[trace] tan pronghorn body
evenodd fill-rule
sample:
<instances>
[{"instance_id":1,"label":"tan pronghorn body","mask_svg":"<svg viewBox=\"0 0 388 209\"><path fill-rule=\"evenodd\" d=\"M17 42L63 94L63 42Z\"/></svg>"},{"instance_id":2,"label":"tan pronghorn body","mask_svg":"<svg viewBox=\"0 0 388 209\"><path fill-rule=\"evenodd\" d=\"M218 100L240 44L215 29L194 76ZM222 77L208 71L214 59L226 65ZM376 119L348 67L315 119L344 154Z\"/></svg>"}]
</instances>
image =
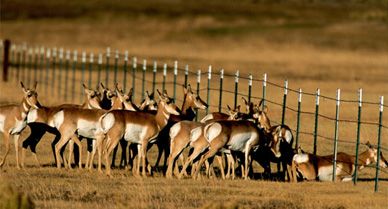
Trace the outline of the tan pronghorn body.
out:
<instances>
[{"instance_id":1,"label":"tan pronghorn body","mask_svg":"<svg viewBox=\"0 0 388 209\"><path fill-rule=\"evenodd\" d=\"M262 132L258 129L254 123L249 121L216 121L218 122L213 122L205 126L204 131L204 135L208 141L210 145L209 149L200 160L198 165L201 166L205 160L209 158L214 156L215 154L223 149L228 149L232 151L239 151L244 153L245 157L245 167L244 178L247 179L248 177L248 166L250 163L250 153L253 147L259 145L260 140L264 140ZM195 172L194 177L198 174L199 168Z\"/></svg>"},{"instance_id":2,"label":"tan pronghorn body","mask_svg":"<svg viewBox=\"0 0 388 209\"><path fill-rule=\"evenodd\" d=\"M29 111L33 108L39 109L40 105L37 99L36 87L37 83L36 82L33 89L26 89L22 82L21 84L24 94L23 99L20 105L6 105L0 107L0 132L2 132L6 150L4 155L0 163L1 168L4 164L10 148L10 144L9 140L10 136L14 137L15 148L16 154L16 165L19 169L19 159L18 146L19 148L18 142L20 134L23 131L27 124L27 115Z\"/></svg>"},{"instance_id":3,"label":"tan pronghorn body","mask_svg":"<svg viewBox=\"0 0 388 209\"><path fill-rule=\"evenodd\" d=\"M333 163L334 155L319 156L308 153L301 153L294 155L292 164L294 176L292 180L296 182L296 175L297 175L304 180L332 181L333 177ZM356 168L355 165L355 156L350 155L342 152L337 153L336 174L335 181L347 181L352 180ZM362 169L366 166L370 164L377 163L377 149L371 146L368 141L368 149L365 151L359 154L358 161L358 170ZM384 168L388 167L388 162L384 157L382 153L380 153L380 162L378 162L380 167Z\"/></svg>"},{"instance_id":4,"label":"tan pronghorn body","mask_svg":"<svg viewBox=\"0 0 388 209\"><path fill-rule=\"evenodd\" d=\"M45 133L48 132L53 134L56 136L52 144L52 148L55 160L55 145L60 138L60 134L56 128L48 125L49 121L52 119L55 114L63 108L70 108L93 109L101 109L99 104L100 102L100 93L97 91L89 89L84 85L85 97L84 103L80 105L70 104L65 104L57 106L48 107L44 106L38 109L34 109L29 112L27 118L27 123L31 130L30 134L23 142L22 156L21 165L24 166L25 151L29 146L31 150L38 165L40 164L36 155L36 147ZM61 153L64 151L62 149Z\"/></svg>"},{"instance_id":5,"label":"tan pronghorn body","mask_svg":"<svg viewBox=\"0 0 388 209\"><path fill-rule=\"evenodd\" d=\"M156 115L148 113L118 110L114 110L107 113L102 117L101 123L106 134L105 142L106 144L104 151L105 151L105 166L107 175L110 175L110 164L108 161L108 157L114 148L122 138L129 142L138 144L139 155L137 167L137 172L140 173L140 159L142 164L142 174L145 175L146 157L147 148L148 144L156 140L161 129L165 128L171 113L176 115L180 114L176 111L176 106L166 93L162 95L158 92L160 99ZM110 126L102 124L111 124Z\"/></svg>"}]
</instances>

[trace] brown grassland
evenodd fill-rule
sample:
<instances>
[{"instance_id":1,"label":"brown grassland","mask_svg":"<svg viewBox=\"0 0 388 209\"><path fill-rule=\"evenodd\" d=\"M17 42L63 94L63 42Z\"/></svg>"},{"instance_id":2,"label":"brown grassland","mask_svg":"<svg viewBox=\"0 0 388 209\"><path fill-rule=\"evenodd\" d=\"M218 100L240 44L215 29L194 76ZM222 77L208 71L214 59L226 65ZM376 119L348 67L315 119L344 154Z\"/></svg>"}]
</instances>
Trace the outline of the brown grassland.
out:
<instances>
[{"instance_id":1,"label":"brown grassland","mask_svg":"<svg viewBox=\"0 0 388 209\"><path fill-rule=\"evenodd\" d=\"M231 75L238 69L242 75L252 74L254 78L262 78L263 73L267 73L271 82L283 85L284 79L288 79L292 89L302 88L306 92L314 93L319 87L323 95L334 97L337 88L342 89L342 99L357 100L357 88L363 88L365 101L378 102L381 95L388 97L388 2L383 0L367 1L350 1L340 3L336 1L238 1L180 1L154 0L145 2L136 0L120 1L89 0L77 2L59 1L1 0L0 39L8 38L15 43L26 43L35 46L55 47L88 52L104 52L108 46L113 50L129 51L130 56L137 56L140 61L145 59L168 63L171 67L174 60L178 60L181 67L188 63L191 70L201 69L205 72L210 63L215 72L222 68ZM37 148L39 158L43 167L37 168L31 156L27 154L27 169L16 170L13 145L7 163L0 171L0 202L4 202L7 185L29 196L38 208L386 208L388 195L388 169L380 171L379 193L373 193L375 169L367 168L360 173L361 181L355 186L350 183L333 183L307 182L294 184L259 180L228 180L212 179L190 180L165 179L157 172L154 177L138 178L124 170L113 170L114 178L109 178L95 171L57 169L52 166L53 160L50 146L53 136L47 134ZM339 142L338 150L351 154L355 153L356 124L340 122L339 138L353 143ZM0 82L0 104L20 101L21 93L17 82L12 77L9 83ZM39 99L45 105L53 105L72 101L46 95L46 89L51 92L52 88L39 83L38 87ZM361 133L362 144L368 141L377 144L377 126L362 124ZM357 104L341 103L340 119L357 120ZM374 105L363 105L362 121L378 122L378 108ZM319 118L319 135L334 137L334 121ZM335 102L328 99L321 99L320 114L334 118ZM318 137L318 154L331 154L333 149L333 141ZM309 115L301 115L301 130L312 134L314 117ZM282 103L283 90L269 85L267 99ZM282 108L268 102L269 116L273 122L280 122ZM305 95L302 105L303 111L315 112L315 97ZM306 151L312 151L312 135L301 135L300 144ZM295 130L297 114L287 109L286 123ZM383 152L388 159L388 130L383 128L382 139ZM287 102L290 108L296 109L297 94L290 92ZM261 83L253 82L253 96L261 97ZM226 78L224 89L233 91L233 78ZM224 93L223 104L233 104L233 95ZM211 105L218 105L218 93L212 90ZM239 92L247 93L246 80L241 80ZM155 160L157 149L153 147L149 153L152 164ZM214 76L210 87L218 88L218 77ZM0 136L0 154L4 154L4 145ZM388 114L383 115L383 124L388 125ZM255 173L262 172L261 166L255 164ZM29 132L28 127L20 138L25 139ZM201 97L207 99L206 91L201 91ZM194 75L190 80L193 86L195 81ZM137 92L142 88L138 81ZM80 84L80 72L76 84ZM172 87L166 88L172 95ZM178 100L182 91L178 88ZM202 88L207 84L203 81Z\"/></svg>"}]
</instances>

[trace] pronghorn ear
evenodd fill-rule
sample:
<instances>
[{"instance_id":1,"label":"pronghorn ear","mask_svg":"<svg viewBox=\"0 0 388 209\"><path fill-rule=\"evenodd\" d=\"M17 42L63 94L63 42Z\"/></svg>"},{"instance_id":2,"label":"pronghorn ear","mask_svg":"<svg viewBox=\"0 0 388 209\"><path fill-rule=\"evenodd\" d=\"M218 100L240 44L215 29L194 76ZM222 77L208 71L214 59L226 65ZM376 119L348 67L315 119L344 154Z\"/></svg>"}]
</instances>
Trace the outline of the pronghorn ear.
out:
<instances>
[{"instance_id":1,"label":"pronghorn ear","mask_svg":"<svg viewBox=\"0 0 388 209\"><path fill-rule=\"evenodd\" d=\"M237 109L238 112L240 112L241 105L238 105L236 109Z\"/></svg>"},{"instance_id":2,"label":"pronghorn ear","mask_svg":"<svg viewBox=\"0 0 388 209\"><path fill-rule=\"evenodd\" d=\"M131 88L128 93L127 95L131 98L133 94L133 88Z\"/></svg>"},{"instance_id":3,"label":"pronghorn ear","mask_svg":"<svg viewBox=\"0 0 388 209\"><path fill-rule=\"evenodd\" d=\"M150 99L149 92L147 90L145 93L145 99Z\"/></svg>"},{"instance_id":4,"label":"pronghorn ear","mask_svg":"<svg viewBox=\"0 0 388 209\"><path fill-rule=\"evenodd\" d=\"M242 99L246 106L247 104L248 106L248 102L243 96Z\"/></svg>"},{"instance_id":5,"label":"pronghorn ear","mask_svg":"<svg viewBox=\"0 0 388 209\"><path fill-rule=\"evenodd\" d=\"M231 111L233 109L228 105L227 104L228 111Z\"/></svg>"},{"instance_id":6,"label":"pronghorn ear","mask_svg":"<svg viewBox=\"0 0 388 209\"><path fill-rule=\"evenodd\" d=\"M367 148L372 148L372 145L368 140L365 145L369 147Z\"/></svg>"},{"instance_id":7,"label":"pronghorn ear","mask_svg":"<svg viewBox=\"0 0 388 209\"><path fill-rule=\"evenodd\" d=\"M157 92L159 99L164 100L164 96L157 88Z\"/></svg>"},{"instance_id":8,"label":"pronghorn ear","mask_svg":"<svg viewBox=\"0 0 388 209\"><path fill-rule=\"evenodd\" d=\"M37 82L36 80L33 87L33 91L35 91L37 87Z\"/></svg>"},{"instance_id":9,"label":"pronghorn ear","mask_svg":"<svg viewBox=\"0 0 388 209\"><path fill-rule=\"evenodd\" d=\"M106 91L106 87L102 84L104 83L100 83L100 84L104 91L105 89Z\"/></svg>"},{"instance_id":10,"label":"pronghorn ear","mask_svg":"<svg viewBox=\"0 0 388 209\"><path fill-rule=\"evenodd\" d=\"M262 112L265 112L263 113L268 114L269 109L268 111L269 108L266 106L264 106Z\"/></svg>"},{"instance_id":11,"label":"pronghorn ear","mask_svg":"<svg viewBox=\"0 0 388 209\"><path fill-rule=\"evenodd\" d=\"M22 88L24 93L28 92L27 91L27 90L24 85L23 82L20 82Z\"/></svg>"},{"instance_id":12,"label":"pronghorn ear","mask_svg":"<svg viewBox=\"0 0 388 209\"><path fill-rule=\"evenodd\" d=\"M188 89L183 85L183 92L185 96L188 92Z\"/></svg>"},{"instance_id":13,"label":"pronghorn ear","mask_svg":"<svg viewBox=\"0 0 388 209\"><path fill-rule=\"evenodd\" d=\"M97 83L96 87L96 91L100 92L100 88L98 87L100 87Z\"/></svg>"},{"instance_id":14,"label":"pronghorn ear","mask_svg":"<svg viewBox=\"0 0 388 209\"><path fill-rule=\"evenodd\" d=\"M168 97L168 94L166 90L163 91L163 96L166 97Z\"/></svg>"}]
</instances>

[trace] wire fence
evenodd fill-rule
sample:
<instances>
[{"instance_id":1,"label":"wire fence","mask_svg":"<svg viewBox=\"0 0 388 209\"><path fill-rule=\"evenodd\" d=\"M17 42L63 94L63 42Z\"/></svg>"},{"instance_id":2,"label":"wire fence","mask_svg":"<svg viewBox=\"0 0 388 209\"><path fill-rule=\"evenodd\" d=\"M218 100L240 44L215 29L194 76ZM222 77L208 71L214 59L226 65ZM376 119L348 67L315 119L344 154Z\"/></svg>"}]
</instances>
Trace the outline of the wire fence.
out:
<instances>
[{"instance_id":1,"label":"wire fence","mask_svg":"<svg viewBox=\"0 0 388 209\"><path fill-rule=\"evenodd\" d=\"M97 53L73 50L66 50L59 48L32 47L26 44L11 44L8 48L1 40L0 49L3 64L8 63L8 71L2 74L12 82L23 80L28 85L37 80L46 98L55 98L62 102L78 103L82 101L83 95L82 82L92 88L102 83L108 86L119 82L125 92L132 88L135 100L143 99L145 90L153 91L157 89L166 90L180 104L183 93L179 90L181 86L192 85L192 89L200 95L208 103L209 107L206 111L199 111L197 120L209 112L224 111L227 104L236 107L240 98L245 97L249 101L258 102L263 100L262 107L267 106L272 110L270 114L272 125L287 124L295 134L295 146L311 147L313 154L333 153L333 169L337 164L338 143L345 147L350 146L349 151L353 151L356 157L355 162L357 167L360 145L366 145L366 141L362 139L362 134L373 141L378 152L388 151L388 141L381 141L388 136L388 126L383 124L383 109L388 106L383 102L385 97L381 96L379 102L363 100L362 88L358 90L358 99L341 99L341 89L337 90L336 97L322 95L320 89L312 92L289 88L287 79L283 85L268 80L268 75L264 74L262 78L255 78L250 74L244 74L237 71L233 74L226 72L222 69L214 71L210 65L206 70L192 70L189 65L182 66L177 61L167 62L141 60L136 57L130 57L128 51L120 53L116 50L113 54L109 48L103 53ZM375 180L375 190L378 191L379 172L388 173L377 165L373 167L376 171ZM367 119L362 115L363 109L368 109ZM354 184L357 184L357 169L354 178ZM370 112L376 112L375 116L370 116ZM345 116L339 116L343 111Z\"/></svg>"}]
</instances>

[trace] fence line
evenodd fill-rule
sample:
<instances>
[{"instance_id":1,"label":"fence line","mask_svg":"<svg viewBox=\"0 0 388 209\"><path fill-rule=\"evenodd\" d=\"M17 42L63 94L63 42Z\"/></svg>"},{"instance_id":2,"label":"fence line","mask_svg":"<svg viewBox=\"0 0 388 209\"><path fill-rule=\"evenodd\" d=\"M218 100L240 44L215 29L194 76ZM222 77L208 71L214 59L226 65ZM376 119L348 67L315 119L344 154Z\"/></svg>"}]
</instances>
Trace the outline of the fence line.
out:
<instances>
[{"instance_id":1,"label":"fence line","mask_svg":"<svg viewBox=\"0 0 388 209\"><path fill-rule=\"evenodd\" d=\"M110 60L111 52L109 47L103 53L84 52L80 53L60 48L46 48L42 46L30 47L25 44L17 45L11 44L9 58L5 61L2 57L2 63L9 62L10 69L8 73L13 81L24 80L29 85L33 80L37 80L45 86L44 94L58 97L63 96L67 101L70 91L72 103L78 97L82 99L83 91L75 89L77 82L83 83L87 80L89 88L94 84L98 85L102 80L102 72L105 72L105 85L110 83L110 74L113 73L113 83L123 83L123 88L126 92L127 82L132 82L133 97L140 94L142 99L147 86L152 85L152 91L155 91L157 85L162 85L162 90L171 89L173 98L177 101L181 101L177 96L176 86L187 86L190 81L196 80L197 86L191 88L198 94L206 91L206 100L210 108L206 109L206 115L211 108L220 111L225 110L223 99L228 95L233 97L233 106L237 106L238 97L247 97L249 102L254 99L263 100L262 105L266 107L266 103L282 108L280 122L271 121L275 124L287 124L285 120L290 113L297 113L296 128L291 130L296 133L296 145L298 147L300 134L313 136L313 154L317 153L317 145L318 139L333 141L334 149L333 168L336 168L337 159L336 158L338 142L356 144L356 156L358 156L358 149L360 144L360 133L361 125L378 126L378 141L377 148L379 153L383 150L388 150L388 148L381 146L381 139L382 131L388 131L388 126L382 124L382 117L383 107L388 107L383 103L384 97L380 97L380 102L362 101L362 89L359 90L359 100L340 99L340 89L338 89L336 98L320 94L320 88L314 93L290 88L286 79L282 85L268 81L268 77L266 73L262 78L255 78L250 74L245 75L236 70L236 74L227 73L222 69L218 72L214 71L210 64L207 70L190 71L188 65L178 65L178 61L174 61L172 67L165 63L158 68L157 61L149 62L143 58L142 68L138 69L137 57L132 57L130 64L127 50L123 54L115 50L113 64ZM357 141L339 139L339 123L357 124ZM339 118L340 103L353 103L358 104L358 114L357 120ZM362 104L375 106L379 108L379 122L366 121L361 119ZM335 118L319 112L320 98L337 103ZM326 136L319 133L319 124L322 119L334 122L334 137ZM308 132L301 130L301 116L314 116L314 132ZM267 90L272 87L284 91L281 103L267 98ZM315 112L302 110L302 100L303 96L315 97ZM294 93L298 95L297 104L297 109L287 105L289 93ZM252 95L252 84L262 84L262 97ZM378 191L378 177L380 169L377 162L376 171L375 191ZM211 104L211 95L218 95L218 103ZM206 87L201 85L201 76L206 76ZM241 85L247 84L247 92L241 90ZM4 45L0 44L1 51L4 56ZM162 80L156 78L158 74L162 74ZM219 80L219 86L215 87L217 77ZM355 185L357 181L357 171L354 180ZM152 74L152 79L146 78ZM226 88L234 86L233 90ZM105 65L102 64L105 56ZM98 62L93 62L95 57ZM129 64L132 69L127 69ZM172 73L172 78L167 76ZM234 79L234 85L230 85ZM63 79L65 84L61 86ZM122 74L122 79L118 74ZM356 167L358 162L356 157ZM333 169L334 175L336 169ZM137 90L140 85L141 89ZM69 88L71 82L71 90Z\"/></svg>"}]
</instances>

